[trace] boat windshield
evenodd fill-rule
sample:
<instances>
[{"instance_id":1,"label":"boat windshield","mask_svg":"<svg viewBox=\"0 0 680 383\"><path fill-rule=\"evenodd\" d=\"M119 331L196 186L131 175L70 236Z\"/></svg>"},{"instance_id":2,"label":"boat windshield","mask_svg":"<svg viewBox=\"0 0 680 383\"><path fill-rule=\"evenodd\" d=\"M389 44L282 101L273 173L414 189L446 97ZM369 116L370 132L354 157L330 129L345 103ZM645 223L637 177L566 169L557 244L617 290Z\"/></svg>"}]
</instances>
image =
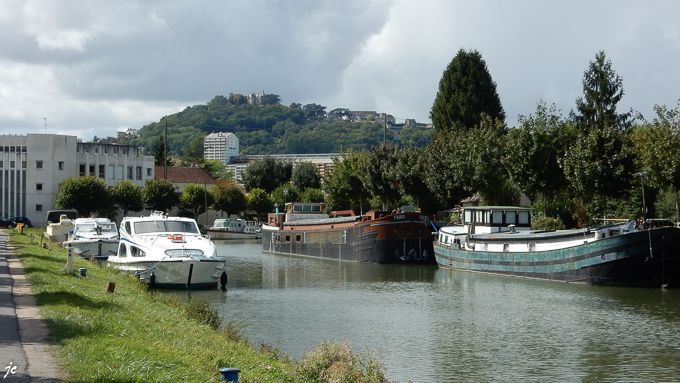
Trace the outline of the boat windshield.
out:
<instances>
[{"instance_id":1,"label":"boat windshield","mask_svg":"<svg viewBox=\"0 0 680 383\"><path fill-rule=\"evenodd\" d=\"M75 232L84 233L96 233L100 234L104 233L111 234L115 234L117 233L115 225L113 223L109 224L101 224L97 225L92 223L93 224L80 224L75 227Z\"/></svg>"},{"instance_id":2,"label":"boat windshield","mask_svg":"<svg viewBox=\"0 0 680 383\"><path fill-rule=\"evenodd\" d=\"M166 232L179 233L187 233L198 234L199 230L194 222L184 221L142 221L138 222L134 222L134 231L136 234L153 233L157 232L160 233Z\"/></svg>"}]
</instances>

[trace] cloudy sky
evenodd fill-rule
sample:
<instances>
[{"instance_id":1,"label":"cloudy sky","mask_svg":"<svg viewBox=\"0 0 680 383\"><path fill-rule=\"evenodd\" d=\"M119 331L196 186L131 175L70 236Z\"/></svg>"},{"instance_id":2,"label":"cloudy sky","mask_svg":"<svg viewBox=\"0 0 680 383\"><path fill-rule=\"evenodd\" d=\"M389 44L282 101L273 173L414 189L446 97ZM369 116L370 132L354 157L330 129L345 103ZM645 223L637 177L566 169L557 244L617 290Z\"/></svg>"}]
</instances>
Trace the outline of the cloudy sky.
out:
<instances>
[{"instance_id":1,"label":"cloudy sky","mask_svg":"<svg viewBox=\"0 0 680 383\"><path fill-rule=\"evenodd\" d=\"M427 0L90 0L3 0L0 4L0 134L52 133L76 135L84 139L115 135L116 131L137 128L192 105L204 104L218 94L263 92L281 95L283 103L319 103L331 109L373 110L426 122L444 69L460 48L480 51L495 82L510 125L515 126L518 115L533 114L540 99L553 103L567 115L582 92L582 75L599 50L605 51L616 73L623 77L625 95L618 108L623 112L632 108L652 120L654 104L675 107L680 96L680 1L593 1L507 0L487 1Z\"/></svg>"}]
</instances>

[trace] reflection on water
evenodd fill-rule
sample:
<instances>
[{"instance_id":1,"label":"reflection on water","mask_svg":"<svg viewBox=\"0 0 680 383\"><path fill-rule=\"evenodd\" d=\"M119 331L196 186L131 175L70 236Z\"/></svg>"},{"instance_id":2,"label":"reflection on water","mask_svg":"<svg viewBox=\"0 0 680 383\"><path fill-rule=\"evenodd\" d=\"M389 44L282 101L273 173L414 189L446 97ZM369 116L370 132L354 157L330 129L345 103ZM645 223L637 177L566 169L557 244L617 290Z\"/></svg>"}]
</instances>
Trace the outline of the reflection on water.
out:
<instances>
[{"instance_id":1,"label":"reflection on water","mask_svg":"<svg viewBox=\"0 0 680 383\"><path fill-rule=\"evenodd\" d=\"M360 264L290 256L263 254L259 244L218 243L220 254L228 254L229 290L192 291L186 294L211 301L227 319L237 314L249 319L248 335L251 341L270 344L296 357L301 357L321 340L350 340L357 351L375 350L388 370L388 377L402 382L527 381L581 381L604 382L635 381L677 381L680 374L680 332L680 290L615 288L507 278L443 270L433 266Z\"/></svg>"}]
</instances>

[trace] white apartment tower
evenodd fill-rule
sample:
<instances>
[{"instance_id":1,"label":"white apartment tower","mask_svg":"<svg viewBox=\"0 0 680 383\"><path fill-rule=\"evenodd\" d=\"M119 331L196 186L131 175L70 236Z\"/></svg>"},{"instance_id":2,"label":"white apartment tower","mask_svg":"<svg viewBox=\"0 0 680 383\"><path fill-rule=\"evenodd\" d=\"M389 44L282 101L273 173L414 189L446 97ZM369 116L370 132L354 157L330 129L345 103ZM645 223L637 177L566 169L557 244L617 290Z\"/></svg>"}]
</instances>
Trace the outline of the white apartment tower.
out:
<instances>
[{"instance_id":1,"label":"white apartment tower","mask_svg":"<svg viewBox=\"0 0 680 383\"><path fill-rule=\"evenodd\" d=\"M219 132L209 134L204 140L204 157L206 160L215 159L219 160L224 164L228 164L230 161L230 157L234 157L239 155L239 139L232 133Z\"/></svg>"}]
</instances>

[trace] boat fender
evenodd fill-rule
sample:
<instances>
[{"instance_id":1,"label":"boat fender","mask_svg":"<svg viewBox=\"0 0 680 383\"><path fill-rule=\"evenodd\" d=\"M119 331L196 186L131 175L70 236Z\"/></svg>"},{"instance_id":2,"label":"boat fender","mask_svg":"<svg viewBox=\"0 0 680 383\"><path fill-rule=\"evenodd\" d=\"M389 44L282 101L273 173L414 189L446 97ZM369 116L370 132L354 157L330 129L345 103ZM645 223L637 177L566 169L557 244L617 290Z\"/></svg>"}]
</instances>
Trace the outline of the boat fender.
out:
<instances>
[{"instance_id":1,"label":"boat fender","mask_svg":"<svg viewBox=\"0 0 680 383\"><path fill-rule=\"evenodd\" d=\"M220 284L222 289L225 290L226 290L226 286L228 281L228 277L226 271L223 271L220 277Z\"/></svg>"},{"instance_id":2,"label":"boat fender","mask_svg":"<svg viewBox=\"0 0 680 383\"><path fill-rule=\"evenodd\" d=\"M427 249L425 249L422 254L421 259L422 260L427 260L428 256L428 254Z\"/></svg>"},{"instance_id":3,"label":"boat fender","mask_svg":"<svg viewBox=\"0 0 680 383\"><path fill-rule=\"evenodd\" d=\"M153 287L155 286L155 282L156 278L155 273L152 271L149 278L149 287Z\"/></svg>"}]
</instances>

